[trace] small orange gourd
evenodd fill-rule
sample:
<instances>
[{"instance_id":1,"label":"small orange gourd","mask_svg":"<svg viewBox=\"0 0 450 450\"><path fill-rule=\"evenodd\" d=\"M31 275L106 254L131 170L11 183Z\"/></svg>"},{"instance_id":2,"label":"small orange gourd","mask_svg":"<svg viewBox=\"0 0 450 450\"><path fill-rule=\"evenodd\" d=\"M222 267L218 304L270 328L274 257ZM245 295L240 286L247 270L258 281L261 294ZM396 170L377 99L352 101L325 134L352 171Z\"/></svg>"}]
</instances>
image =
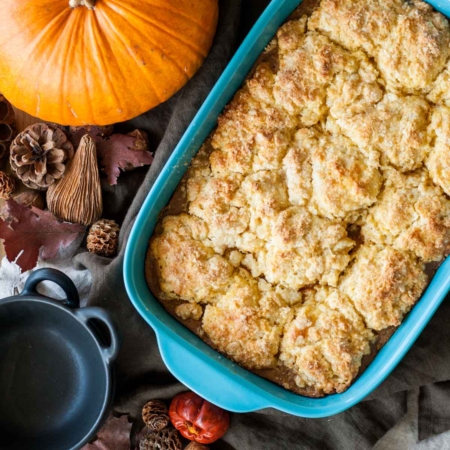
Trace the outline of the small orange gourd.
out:
<instances>
[{"instance_id":1,"label":"small orange gourd","mask_svg":"<svg viewBox=\"0 0 450 450\"><path fill-rule=\"evenodd\" d=\"M0 20L0 90L14 106L44 120L65 125L107 125L130 119L167 100L191 78L201 65L211 46L218 19L218 0L1 0Z\"/></svg>"}]
</instances>

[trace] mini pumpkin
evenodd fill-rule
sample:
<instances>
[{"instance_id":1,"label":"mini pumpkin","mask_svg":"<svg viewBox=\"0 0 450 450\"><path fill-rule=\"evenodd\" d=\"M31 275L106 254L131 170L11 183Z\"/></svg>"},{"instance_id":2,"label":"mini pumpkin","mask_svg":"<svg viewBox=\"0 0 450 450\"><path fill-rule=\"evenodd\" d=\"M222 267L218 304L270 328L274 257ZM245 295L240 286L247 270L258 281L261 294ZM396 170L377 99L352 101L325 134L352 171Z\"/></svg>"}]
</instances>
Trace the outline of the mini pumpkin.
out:
<instances>
[{"instance_id":1,"label":"mini pumpkin","mask_svg":"<svg viewBox=\"0 0 450 450\"><path fill-rule=\"evenodd\" d=\"M148 110L169 98L185 84L199 68L210 49L218 20L218 0L2 0L0 20L0 90L14 106L43 120L64 125L106 125L130 119Z\"/></svg>"},{"instance_id":2,"label":"mini pumpkin","mask_svg":"<svg viewBox=\"0 0 450 450\"><path fill-rule=\"evenodd\" d=\"M203 444L210 444L221 438L227 432L230 422L230 418L229 413L218 406L214 405L192 392L187 392L176 395L171 403L169 410L169 417L174 427L187 439Z\"/></svg>"}]
</instances>

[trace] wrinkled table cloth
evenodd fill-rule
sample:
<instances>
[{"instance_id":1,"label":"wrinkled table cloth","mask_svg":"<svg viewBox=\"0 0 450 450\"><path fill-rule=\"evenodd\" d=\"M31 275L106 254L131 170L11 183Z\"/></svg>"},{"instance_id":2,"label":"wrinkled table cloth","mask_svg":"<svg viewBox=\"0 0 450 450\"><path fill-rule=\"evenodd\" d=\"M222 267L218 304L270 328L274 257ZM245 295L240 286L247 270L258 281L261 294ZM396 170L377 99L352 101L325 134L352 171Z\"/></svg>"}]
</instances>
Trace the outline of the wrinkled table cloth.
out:
<instances>
[{"instance_id":1,"label":"wrinkled table cloth","mask_svg":"<svg viewBox=\"0 0 450 450\"><path fill-rule=\"evenodd\" d=\"M79 240L49 264L40 263L40 267L49 266L61 269L70 275L80 290L83 306L100 306L110 311L121 329L123 337L123 346L117 362L117 386L115 411L138 418L145 401L154 398L169 400L176 394L186 390L167 370L159 354L154 333L134 309L126 294L122 272L125 245L135 218L147 194L180 138L233 54L239 42L243 38L270 0L221 0L218 31L210 54L199 72L181 91L164 104L137 118L116 127L120 133L139 128L148 131L155 154L153 166L121 174L118 185L113 188L103 181L105 210L103 216L121 223L120 254L113 260L87 253ZM212 445L212 449L257 450L303 449L360 450L373 448L376 443L377 450L411 448L418 438L422 440L450 430L450 381L450 301L447 299L405 358L384 383L364 401L344 413L328 418L315 420L298 418L270 409L247 414L234 414L230 430L222 440ZM0 272L0 297L13 295L16 288L20 290L28 274L21 274L16 266L4 260ZM442 442L431 439L437 446L428 448L450 449L450 434L446 433ZM53 286L46 286L47 293L58 295Z\"/></svg>"}]
</instances>

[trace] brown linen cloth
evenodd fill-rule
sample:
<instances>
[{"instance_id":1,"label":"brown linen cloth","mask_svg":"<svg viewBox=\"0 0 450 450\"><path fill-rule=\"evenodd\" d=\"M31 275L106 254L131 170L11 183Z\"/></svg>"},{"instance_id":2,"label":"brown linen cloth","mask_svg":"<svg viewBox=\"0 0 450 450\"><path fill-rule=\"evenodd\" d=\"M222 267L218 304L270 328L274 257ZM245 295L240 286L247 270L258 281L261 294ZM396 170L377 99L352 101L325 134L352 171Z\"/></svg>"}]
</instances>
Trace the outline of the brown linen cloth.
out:
<instances>
[{"instance_id":1,"label":"brown linen cloth","mask_svg":"<svg viewBox=\"0 0 450 450\"><path fill-rule=\"evenodd\" d=\"M105 217L122 223L119 256L112 260L87 253L79 253L74 260L77 271L90 270L93 281L89 299L84 299L84 304L104 307L112 313L123 333L123 347L117 362L117 390L115 408L117 412L126 413L137 418L144 403L153 397L168 400L176 393L186 390L168 371L160 357L154 333L134 309L125 292L122 269L125 245L135 218L150 188L193 117L232 55L238 42L246 33L267 4L269 0L220 0L220 25L211 53L199 72L184 89L163 105L119 127L123 132L138 128L146 130L150 134L152 147L156 150L154 164L149 168L121 174L117 187L104 186ZM368 399L348 411L333 417L319 420L308 420L287 415L274 410L267 410L246 414L234 414L231 427L224 439L212 445L212 449L254 450L307 449L368 449L396 423L402 418L406 411L406 391L414 387L425 386L420 397L420 421L421 439L450 429L450 391L448 383L432 384L450 379L450 333L446 330L450 319L450 303L446 301L407 356L394 372Z\"/></svg>"}]
</instances>

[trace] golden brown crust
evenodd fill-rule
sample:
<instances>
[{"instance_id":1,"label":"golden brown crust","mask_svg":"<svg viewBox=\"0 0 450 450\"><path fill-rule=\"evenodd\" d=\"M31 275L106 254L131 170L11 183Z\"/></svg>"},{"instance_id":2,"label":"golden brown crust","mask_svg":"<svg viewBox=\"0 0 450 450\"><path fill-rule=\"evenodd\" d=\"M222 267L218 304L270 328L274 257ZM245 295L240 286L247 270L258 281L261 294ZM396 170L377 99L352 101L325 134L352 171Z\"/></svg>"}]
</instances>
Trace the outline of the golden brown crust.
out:
<instances>
[{"instance_id":1,"label":"golden brown crust","mask_svg":"<svg viewBox=\"0 0 450 450\"><path fill-rule=\"evenodd\" d=\"M408 175L404 175L391 168L385 170L386 181L384 190L377 203L369 211L366 222L362 228L362 232L366 240L385 245L389 245L401 250L412 252L426 262L440 261L450 253L450 202L439 187L433 184L425 170L420 170Z\"/></svg>"},{"instance_id":2,"label":"golden brown crust","mask_svg":"<svg viewBox=\"0 0 450 450\"><path fill-rule=\"evenodd\" d=\"M450 37L448 21L428 4L420 0L407 1L401 0L384 1L380 0L323 0L308 22L308 29L323 32L334 41L351 50L362 49L377 62L378 67L389 88L410 94L425 93L431 89L431 85L443 69L450 53Z\"/></svg>"},{"instance_id":3,"label":"golden brown crust","mask_svg":"<svg viewBox=\"0 0 450 450\"><path fill-rule=\"evenodd\" d=\"M247 368L295 392L313 397L346 390L422 294L428 281L424 262L440 262L450 251L450 202L441 190L450 193L450 173L447 161L450 149L449 69L445 69L449 53L450 31L446 20L420 0L324 0L310 19L298 13L281 28L243 86L219 118L217 128L199 151L158 225L150 244L146 272L150 287L169 312L217 350Z\"/></svg>"},{"instance_id":4,"label":"golden brown crust","mask_svg":"<svg viewBox=\"0 0 450 450\"><path fill-rule=\"evenodd\" d=\"M419 298L427 284L428 280L425 271L425 266L409 253L387 247L365 244L358 249L355 256L355 261L340 281L339 290L352 301L356 309L363 317L367 326L374 330L380 330L392 326L398 326L405 315Z\"/></svg>"},{"instance_id":5,"label":"golden brown crust","mask_svg":"<svg viewBox=\"0 0 450 450\"><path fill-rule=\"evenodd\" d=\"M434 183L442 188L447 195L450 195L450 109L448 106L441 104L434 109L431 119L429 130L431 138L434 142L426 163L426 166ZM449 91L450 93L450 84Z\"/></svg>"},{"instance_id":6,"label":"golden brown crust","mask_svg":"<svg viewBox=\"0 0 450 450\"><path fill-rule=\"evenodd\" d=\"M375 336L371 330L367 329L361 317L343 293L337 290L328 288L320 288L310 294L304 304L297 308L295 318L287 326L284 335L281 348L280 361L294 370L296 377L296 382L299 387L313 387L327 393L342 392L349 386L358 372L363 356L370 353L370 344L375 341Z\"/></svg>"},{"instance_id":7,"label":"golden brown crust","mask_svg":"<svg viewBox=\"0 0 450 450\"><path fill-rule=\"evenodd\" d=\"M414 96L403 96L387 93L379 103L358 114L335 118L330 116L327 123L327 129L333 133L342 133L349 137L362 151L368 154L375 151L381 155L381 164L386 165L390 164L403 172L411 171L421 166L429 151L429 136L427 132L428 116L431 107L422 97Z\"/></svg>"}]
</instances>

